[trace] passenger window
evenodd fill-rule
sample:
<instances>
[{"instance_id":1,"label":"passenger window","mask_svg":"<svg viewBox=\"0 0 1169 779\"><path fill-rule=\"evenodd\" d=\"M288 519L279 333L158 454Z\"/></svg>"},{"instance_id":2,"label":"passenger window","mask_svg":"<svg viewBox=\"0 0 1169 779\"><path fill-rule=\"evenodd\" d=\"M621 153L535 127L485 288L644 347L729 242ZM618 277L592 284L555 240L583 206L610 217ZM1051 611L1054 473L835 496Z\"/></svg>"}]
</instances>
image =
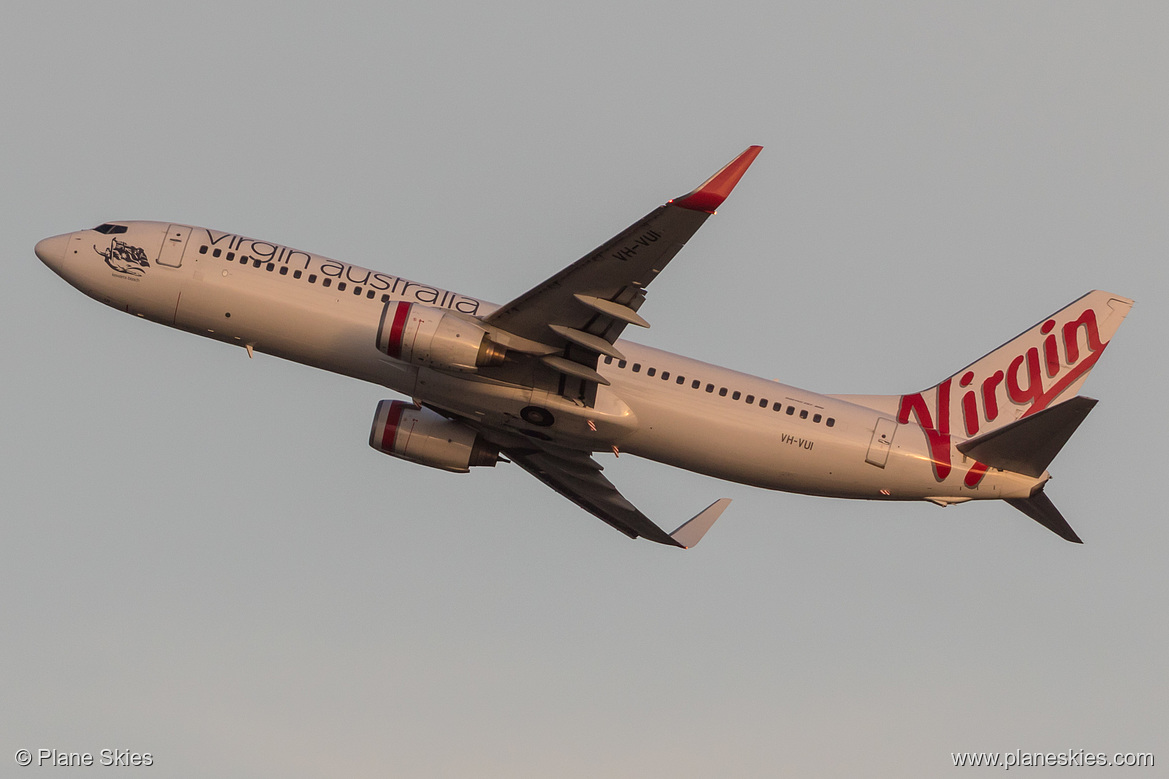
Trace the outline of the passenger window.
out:
<instances>
[{"instance_id":1,"label":"passenger window","mask_svg":"<svg viewBox=\"0 0 1169 779\"><path fill-rule=\"evenodd\" d=\"M759 406L762 408L766 408L769 402L765 399L761 398L759 402Z\"/></svg>"},{"instance_id":2,"label":"passenger window","mask_svg":"<svg viewBox=\"0 0 1169 779\"><path fill-rule=\"evenodd\" d=\"M374 298L376 294L375 290L371 289L366 292L367 299L374 299Z\"/></svg>"},{"instance_id":3,"label":"passenger window","mask_svg":"<svg viewBox=\"0 0 1169 779\"><path fill-rule=\"evenodd\" d=\"M235 254L233 251L229 251L228 253L227 251L226 257L227 261L234 261L235 259Z\"/></svg>"},{"instance_id":4,"label":"passenger window","mask_svg":"<svg viewBox=\"0 0 1169 779\"><path fill-rule=\"evenodd\" d=\"M618 368L620 369L624 369L627 365L627 361L625 360L620 360L618 364Z\"/></svg>"},{"instance_id":5,"label":"passenger window","mask_svg":"<svg viewBox=\"0 0 1169 779\"><path fill-rule=\"evenodd\" d=\"M712 384L707 384L704 390L708 393L712 393L714 389L714 385Z\"/></svg>"},{"instance_id":6,"label":"passenger window","mask_svg":"<svg viewBox=\"0 0 1169 779\"><path fill-rule=\"evenodd\" d=\"M613 358L614 357L606 355L604 359L605 364L609 365L613 363Z\"/></svg>"},{"instance_id":7,"label":"passenger window","mask_svg":"<svg viewBox=\"0 0 1169 779\"><path fill-rule=\"evenodd\" d=\"M390 301L389 300L390 298L388 293L381 295L381 302L385 303Z\"/></svg>"},{"instance_id":8,"label":"passenger window","mask_svg":"<svg viewBox=\"0 0 1169 779\"><path fill-rule=\"evenodd\" d=\"M280 275L287 275L288 271L288 267L286 266L281 266L280 271L279 270Z\"/></svg>"},{"instance_id":9,"label":"passenger window","mask_svg":"<svg viewBox=\"0 0 1169 779\"><path fill-rule=\"evenodd\" d=\"M795 410L796 409L792 406L788 406L786 412L787 415L793 415Z\"/></svg>"},{"instance_id":10,"label":"passenger window","mask_svg":"<svg viewBox=\"0 0 1169 779\"><path fill-rule=\"evenodd\" d=\"M724 387L723 387L719 389L719 393L718 393L720 397L724 397L728 394L728 389Z\"/></svg>"},{"instance_id":11,"label":"passenger window","mask_svg":"<svg viewBox=\"0 0 1169 779\"><path fill-rule=\"evenodd\" d=\"M641 363L634 363L632 366L632 371L636 373L640 371L641 367Z\"/></svg>"},{"instance_id":12,"label":"passenger window","mask_svg":"<svg viewBox=\"0 0 1169 779\"><path fill-rule=\"evenodd\" d=\"M818 423L820 422L822 418L822 414L815 414L813 417L813 421L814 423Z\"/></svg>"},{"instance_id":13,"label":"passenger window","mask_svg":"<svg viewBox=\"0 0 1169 779\"><path fill-rule=\"evenodd\" d=\"M274 263L267 263L266 268L267 271L269 272L273 271L275 267Z\"/></svg>"},{"instance_id":14,"label":"passenger window","mask_svg":"<svg viewBox=\"0 0 1169 779\"><path fill-rule=\"evenodd\" d=\"M220 248L215 248L212 253L213 257L217 258L221 256L222 252Z\"/></svg>"},{"instance_id":15,"label":"passenger window","mask_svg":"<svg viewBox=\"0 0 1169 779\"><path fill-rule=\"evenodd\" d=\"M668 380L670 376L670 372L666 371L663 371L661 376L662 380Z\"/></svg>"},{"instance_id":16,"label":"passenger window","mask_svg":"<svg viewBox=\"0 0 1169 779\"><path fill-rule=\"evenodd\" d=\"M648 368L646 372L647 376L652 377L654 376L656 372L656 368L652 367Z\"/></svg>"},{"instance_id":17,"label":"passenger window","mask_svg":"<svg viewBox=\"0 0 1169 779\"><path fill-rule=\"evenodd\" d=\"M310 274L308 278L308 282L311 283L315 283L317 278L318 277L314 274Z\"/></svg>"},{"instance_id":18,"label":"passenger window","mask_svg":"<svg viewBox=\"0 0 1169 779\"><path fill-rule=\"evenodd\" d=\"M692 384L691 385L692 389L699 389L702 383L698 380L693 380Z\"/></svg>"},{"instance_id":19,"label":"passenger window","mask_svg":"<svg viewBox=\"0 0 1169 779\"><path fill-rule=\"evenodd\" d=\"M331 278L325 277L327 278L322 279L322 286L327 287L331 286Z\"/></svg>"},{"instance_id":20,"label":"passenger window","mask_svg":"<svg viewBox=\"0 0 1169 779\"><path fill-rule=\"evenodd\" d=\"M294 279L300 279L302 276L302 271L300 270L295 270L293 273Z\"/></svg>"},{"instance_id":21,"label":"passenger window","mask_svg":"<svg viewBox=\"0 0 1169 779\"><path fill-rule=\"evenodd\" d=\"M685 379L684 376L677 376L676 379L676 384L681 385L685 383Z\"/></svg>"},{"instance_id":22,"label":"passenger window","mask_svg":"<svg viewBox=\"0 0 1169 779\"><path fill-rule=\"evenodd\" d=\"M741 392L739 391L734 391L732 395L732 399L735 400L739 400L741 396Z\"/></svg>"},{"instance_id":23,"label":"passenger window","mask_svg":"<svg viewBox=\"0 0 1169 779\"><path fill-rule=\"evenodd\" d=\"M362 293L362 288L359 286L355 286L353 290L353 294L356 296L360 296Z\"/></svg>"},{"instance_id":24,"label":"passenger window","mask_svg":"<svg viewBox=\"0 0 1169 779\"><path fill-rule=\"evenodd\" d=\"M808 415L808 411L806 409L802 409L804 410L801 410L799 415L801 419L807 419Z\"/></svg>"},{"instance_id":25,"label":"passenger window","mask_svg":"<svg viewBox=\"0 0 1169 779\"><path fill-rule=\"evenodd\" d=\"M777 412L781 411L782 407L782 404L776 401L773 405L773 411Z\"/></svg>"},{"instance_id":26,"label":"passenger window","mask_svg":"<svg viewBox=\"0 0 1169 779\"><path fill-rule=\"evenodd\" d=\"M748 404L753 404L755 401L755 397L752 395L747 395L744 401Z\"/></svg>"},{"instance_id":27,"label":"passenger window","mask_svg":"<svg viewBox=\"0 0 1169 779\"><path fill-rule=\"evenodd\" d=\"M209 247L205 245L201 245L199 249L199 253L205 255L207 252Z\"/></svg>"},{"instance_id":28,"label":"passenger window","mask_svg":"<svg viewBox=\"0 0 1169 779\"><path fill-rule=\"evenodd\" d=\"M826 426L829 427L833 427L835 424L835 419L830 417L826 419Z\"/></svg>"},{"instance_id":29,"label":"passenger window","mask_svg":"<svg viewBox=\"0 0 1169 779\"><path fill-rule=\"evenodd\" d=\"M253 265L256 269L260 268L263 264L262 260L258 259L254 259L253 261Z\"/></svg>"}]
</instances>

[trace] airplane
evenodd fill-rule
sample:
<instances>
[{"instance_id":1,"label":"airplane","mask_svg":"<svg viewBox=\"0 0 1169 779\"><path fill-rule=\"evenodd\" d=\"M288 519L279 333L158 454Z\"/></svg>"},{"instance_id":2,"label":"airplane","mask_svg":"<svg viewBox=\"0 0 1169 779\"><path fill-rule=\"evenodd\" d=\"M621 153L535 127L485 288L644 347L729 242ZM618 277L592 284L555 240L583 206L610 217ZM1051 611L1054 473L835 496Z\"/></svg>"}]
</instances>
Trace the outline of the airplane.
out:
<instances>
[{"instance_id":1,"label":"airplane","mask_svg":"<svg viewBox=\"0 0 1169 779\"><path fill-rule=\"evenodd\" d=\"M943 506L990 498L1004 501L1067 540L1083 543L1045 493L1049 465L1097 401L1077 393L1134 302L1108 292L1092 291L928 389L899 395L824 395L621 339L627 326L649 327L640 312L649 284L726 199L762 149L752 145L693 191L667 202L576 261L502 306L292 248L227 232L169 222L117 221L44 239L35 246L36 256L78 291L131 315L231 344L377 384L411 399L379 402L368 441L377 452L455 473L509 461L627 536L683 548L695 546L731 501L722 497L669 534L630 503L606 477L598 455L627 453L740 484L815 496L892 501L927 501Z\"/></svg>"}]
</instances>

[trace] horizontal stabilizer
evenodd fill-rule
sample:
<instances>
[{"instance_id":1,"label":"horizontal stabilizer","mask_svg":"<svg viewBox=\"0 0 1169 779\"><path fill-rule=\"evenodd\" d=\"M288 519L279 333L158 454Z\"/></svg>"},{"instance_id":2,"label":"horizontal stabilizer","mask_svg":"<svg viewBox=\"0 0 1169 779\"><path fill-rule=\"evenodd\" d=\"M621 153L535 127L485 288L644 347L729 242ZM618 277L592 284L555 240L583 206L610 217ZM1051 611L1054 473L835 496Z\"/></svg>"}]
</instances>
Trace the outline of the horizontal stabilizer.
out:
<instances>
[{"instance_id":1,"label":"horizontal stabilizer","mask_svg":"<svg viewBox=\"0 0 1169 779\"><path fill-rule=\"evenodd\" d=\"M694 547L702 538L730 503L732 499L724 498L718 500L694 517L675 530L670 536L675 542L688 549Z\"/></svg>"},{"instance_id":2,"label":"horizontal stabilizer","mask_svg":"<svg viewBox=\"0 0 1169 779\"><path fill-rule=\"evenodd\" d=\"M1073 543L1082 544L1082 541L1043 491L1039 490L1029 498L1023 499L1006 499L1008 503L1061 537Z\"/></svg>"},{"instance_id":3,"label":"horizontal stabilizer","mask_svg":"<svg viewBox=\"0 0 1169 779\"><path fill-rule=\"evenodd\" d=\"M957 444L957 449L964 454L992 467L1039 478L1097 402L1095 399L1079 396L1017 420L981 436Z\"/></svg>"}]
</instances>

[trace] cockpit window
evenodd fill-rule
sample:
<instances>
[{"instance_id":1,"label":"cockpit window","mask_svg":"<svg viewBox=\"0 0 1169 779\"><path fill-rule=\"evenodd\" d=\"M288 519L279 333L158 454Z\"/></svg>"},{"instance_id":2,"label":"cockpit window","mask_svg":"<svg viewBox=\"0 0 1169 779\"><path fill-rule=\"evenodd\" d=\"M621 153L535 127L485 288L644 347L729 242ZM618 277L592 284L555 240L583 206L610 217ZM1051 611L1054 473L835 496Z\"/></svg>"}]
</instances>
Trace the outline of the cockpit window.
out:
<instances>
[{"instance_id":1,"label":"cockpit window","mask_svg":"<svg viewBox=\"0 0 1169 779\"><path fill-rule=\"evenodd\" d=\"M107 223L105 223L93 229L96 231L105 234L121 234L127 232L127 226Z\"/></svg>"}]
</instances>

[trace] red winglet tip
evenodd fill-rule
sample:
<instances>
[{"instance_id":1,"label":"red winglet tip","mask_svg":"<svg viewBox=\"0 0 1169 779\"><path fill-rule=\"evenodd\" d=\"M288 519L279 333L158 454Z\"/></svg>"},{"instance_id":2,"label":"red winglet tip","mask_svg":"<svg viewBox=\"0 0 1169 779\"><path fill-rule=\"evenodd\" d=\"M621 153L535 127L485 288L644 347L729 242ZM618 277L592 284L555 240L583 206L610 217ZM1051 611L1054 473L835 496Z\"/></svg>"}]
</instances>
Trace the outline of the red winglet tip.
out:
<instances>
[{"instance_id":1,"label":"red winglet tip","mask_svg":"<svg viewBox=\"0 0 1169 779\"><path fill-rule=\"evenodd\" d=\"M682 197L669 201L672 205L713 214L718 207L724 202L754 160L762 150L762 146L754 145L748 148L692 192Z\"/></svg>"}]
</instances>

